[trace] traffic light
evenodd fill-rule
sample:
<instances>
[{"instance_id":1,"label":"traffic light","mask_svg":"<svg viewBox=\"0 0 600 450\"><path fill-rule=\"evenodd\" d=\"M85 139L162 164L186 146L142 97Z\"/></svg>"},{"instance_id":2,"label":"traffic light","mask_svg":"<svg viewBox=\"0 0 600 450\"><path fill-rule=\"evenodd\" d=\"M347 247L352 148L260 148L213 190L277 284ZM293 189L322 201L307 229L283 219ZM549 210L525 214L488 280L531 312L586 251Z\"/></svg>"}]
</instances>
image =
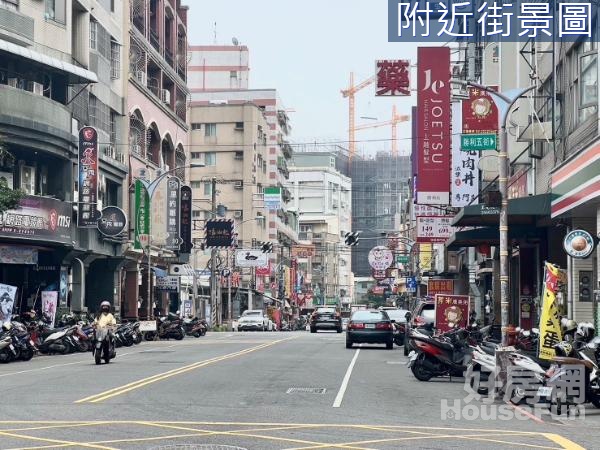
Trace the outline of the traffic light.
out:
<instances>
[{"instance_id":1,"label":"traffic light","mask_svg":"<svg viewBox=\"0 0 600 450\"><path fill-rule=\"evenodd\" d=\"M345 245L350 246L354 246L358 245L360 232L347 232L345 235Z\"/></svg>"},{"instance_id":2,"label":"traffic light","mask_svg":"<svg viewBox=\"0 0 600 450\"><path fill-rule=\"evenodd\" d=\"M262 252L265 253L272 253L273 249L273 243L271 242L263 242L261 248Z\"/></svg>"}]
</instances>

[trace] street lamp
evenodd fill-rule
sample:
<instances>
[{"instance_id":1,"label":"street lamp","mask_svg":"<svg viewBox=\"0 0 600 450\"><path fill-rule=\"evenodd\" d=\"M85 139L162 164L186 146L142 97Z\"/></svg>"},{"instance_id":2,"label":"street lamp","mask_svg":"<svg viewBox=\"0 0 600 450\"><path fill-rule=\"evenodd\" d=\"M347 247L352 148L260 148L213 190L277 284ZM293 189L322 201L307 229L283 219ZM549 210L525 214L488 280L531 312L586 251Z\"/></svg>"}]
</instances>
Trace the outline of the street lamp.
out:
<instances>
[{"instance_id":1,"label":"street lamp","mask_svg":"<svg viewBox=\"0 0 600 450\"><path fill-rule=\"evenodd\" d=\"M147 242L148 242L147 248L148 252L148 280L147 282L148 306L151 307L152 297L152 286L151 281L152 277L151 270L151 259L152 237L152 217L151 213L152 209L152 199L160 183L168 176L173 173L182 169L191 168L197 168L204 167L204 164L191 164L186 166L182 166L163 172L151 182L144 178L136 177L136 181L140 181L146 190L148 197L148 205L150 210Z\"/></svg>"},{"instance_id":2,"label":"street lamp","mask_svg":"<svg viewBox=\"0 0 600 450\"><path fill-rule=\"evenodd\" d=\"M508 343L509 307L509 299L508 236L508 165L509 161L508 154L508 141L507 124L510 111L518 99L530 91L537 87L534 85L521 89L513 89L503 93L498 92L490 87L469 81L452 80L458 84L475 87L487 92L501 101L496 103L501 115L500 121L501 127L500 139L498 152L499 178L499 189L501 196L501 206L499 220L500 264L500 293L502 346L506 347Z\"/></svg>"}]
</instances>

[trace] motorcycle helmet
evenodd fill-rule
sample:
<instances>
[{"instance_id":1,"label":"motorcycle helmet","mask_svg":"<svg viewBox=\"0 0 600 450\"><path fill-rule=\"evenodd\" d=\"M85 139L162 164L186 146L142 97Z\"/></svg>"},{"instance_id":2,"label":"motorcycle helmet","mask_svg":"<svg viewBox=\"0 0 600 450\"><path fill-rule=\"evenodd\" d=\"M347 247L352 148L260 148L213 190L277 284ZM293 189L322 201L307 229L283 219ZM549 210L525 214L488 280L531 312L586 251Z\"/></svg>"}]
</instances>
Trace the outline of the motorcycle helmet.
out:
<instances>
[{"instance_id":1,"label":"motorcycle helmet","mask_svg":"<svg viewBox=\"0 0 600 450\"><path fill-rule=\"evenodd\" d=\"M565 318L561 318L561 325L565 334L574 333L577 329L578 326L576 321L572 319Z\"/></svg>"},{"instance_id":2,"label":"motorcycle helmet","mask_svg":"<svg viewBox=\"0 0 600 450\"><path fill-rule=\"evenodd\" d=\"M585 323L580 323L577 329L576 336L583 341L587 343L591 341L595 335L595 329L592 323L584 322Z\"/></svg>"},{"instance_id":3,"label":"motorcycle helmet","mask_svg":"<svg viewBox=\"0 0 600 450\"><path fill-rule=\"evenodd\" d=\"M111 305L110 304L108 301L103 301L100 305L101 312L110 312Z\"/></svg>"},{"instance_id":4,"label":"motorcycle helmet","mask_svg":"<svg viewBox=\"0 0 600 450\"><path fill-rule=\"evenodd\" d=\"M572 353L573 351L573 347L569 342L563 341L561 342L560 342L554 346L556 353L557 356L565 357L569 357Z\"/></svg>"}]
</instances>

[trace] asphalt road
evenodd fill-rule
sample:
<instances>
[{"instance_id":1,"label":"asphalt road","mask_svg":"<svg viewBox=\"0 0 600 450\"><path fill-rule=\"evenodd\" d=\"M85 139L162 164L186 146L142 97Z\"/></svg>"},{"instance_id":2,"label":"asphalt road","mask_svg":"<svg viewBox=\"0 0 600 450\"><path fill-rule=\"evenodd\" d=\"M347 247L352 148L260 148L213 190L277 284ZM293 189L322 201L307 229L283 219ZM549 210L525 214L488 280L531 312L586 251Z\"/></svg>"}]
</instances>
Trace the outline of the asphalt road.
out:
<instances>
[{"instance_id":1,"label":"asphalt road","mask_svg":"<svg viewBox=\"0 0 600 450\"><path fill-rule=\"evenodd\" d=\"M95 366L91 354L35 357L31 362L0 365L0 449L65 448L146 449L185 444L208 448L225 445L248 449L316 449L333 448L376 449L419 448L435 449L458 448L598 448L600 437L600 410L588 409L584 417L571 420L532 417L502 402L487 405L488 416L495 410L499 413L495 420L481 416L482 402L474 399L469 409L460 408L445 414L441 402L463 401L467 396L462 379L440 379L425 383L416 380L407 368L401 347L387 350L382 346L362 346L351 350L344 348L344 334L295 332L291 333L214 333L202 338L181 341L145 342L138 346L119 349L117 359L107 365Z\"/></svg>"}]
</instances>

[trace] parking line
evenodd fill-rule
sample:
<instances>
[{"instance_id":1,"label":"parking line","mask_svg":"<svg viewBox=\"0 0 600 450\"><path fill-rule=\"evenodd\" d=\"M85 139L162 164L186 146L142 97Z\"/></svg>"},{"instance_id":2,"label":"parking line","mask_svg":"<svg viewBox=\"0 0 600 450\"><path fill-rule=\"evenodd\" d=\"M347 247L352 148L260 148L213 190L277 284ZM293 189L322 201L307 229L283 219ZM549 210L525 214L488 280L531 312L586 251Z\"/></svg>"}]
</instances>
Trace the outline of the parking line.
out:
<instances>
[{"instance_id":1,"label":"parking line","mask_svg":"<svg viewBox=\"0 0 600 450\"><path fill-rule=\"evenodd\" d=\"M340 407L351 376L353 369L357 359L360 352L360 348L356 350L353 358L350 363L347 370L337 395L332 406L334 408L338 408Z\"/></svg>"}]
</instances>

